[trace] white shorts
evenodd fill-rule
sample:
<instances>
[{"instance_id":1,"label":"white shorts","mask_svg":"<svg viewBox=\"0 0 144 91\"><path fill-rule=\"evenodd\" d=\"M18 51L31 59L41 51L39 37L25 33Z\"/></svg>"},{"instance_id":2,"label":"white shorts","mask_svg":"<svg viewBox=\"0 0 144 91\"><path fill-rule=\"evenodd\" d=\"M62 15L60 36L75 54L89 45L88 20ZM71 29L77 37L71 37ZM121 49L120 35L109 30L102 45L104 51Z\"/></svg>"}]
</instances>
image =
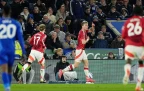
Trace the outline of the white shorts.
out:
<instances>
[{"instance_id":1,"label":"white shorts","mask_svg":"<svg viewBox=\"0 0 144 91\"><path fill-rule=\"evenodd\" d=\"M144 58L144 47L140 47L131 45L127 45L125 48L125 60L129 59L134 60L135 59L139 59L143 60Z\"/></svg>"},{"instance_id":2,"label":"white shorts","mask_svg":"<svg viewBox=\"0 0 144 91\"><path fill-rule=\"evenodd\" d=\"M40 52L35 50L31 50L31 52L28 59L28 62L32 62L36 60L38 61L38 63L42 64L46 63L45 62L44 54Z\"/></svg>"},{"instance_id":3,"label":"white shorts","mask_svg":"<svg viewBox=\"0 0 144 91\"><path fill-rule=\"evenodd\" d=\"M80 50L76 49L76 53L75 60L77 62L81 62L83 60L87 60L87 56L85 52L85 50L79 49Z\"/></svg>"}]
</instances>

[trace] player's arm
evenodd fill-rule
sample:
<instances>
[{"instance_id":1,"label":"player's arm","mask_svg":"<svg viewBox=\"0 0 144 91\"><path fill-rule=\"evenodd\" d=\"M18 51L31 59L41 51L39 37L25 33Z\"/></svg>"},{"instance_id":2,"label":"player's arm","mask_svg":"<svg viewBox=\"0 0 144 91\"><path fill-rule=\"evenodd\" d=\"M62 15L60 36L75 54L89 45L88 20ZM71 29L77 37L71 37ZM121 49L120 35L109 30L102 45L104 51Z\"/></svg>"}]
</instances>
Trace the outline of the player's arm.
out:
<instances>
[{"instance_id":1,"label":"player's arm","mask_svg":"<svg viewBox=\"0 0 144 91\"><path fill-rule=\"evenodd\" d=\"M45 35L42 40L43 48L46 49L45 41L47 36Z\"/></svg>"},{"instance_id":2,"label":"player's arm","mask_svg":"<svg viewBox=\"0 0 144 91\"><path fill-rule=\"evenodd\" d=\"M122 38L125 39L126 37L126 26L125 28L126 24L124 24L124 26L122 28Z\"/></svg>"},{"instance_id":3,"label":"player's arm","mask_svg":"<svg viewBox=\"0 0 144 91\"><path fill-rule=\"evenodd\" d=\"M29 42L32 47L34 42L34 37L33 35Z\"/></svg>"},{"instance_id":4,"label":"player's arm","mask_svg":"<svg viewBox=\"0 0 144 91\"><path fill-rule=\"evenodd\" d=\"M22 28L20 24L20 23L17 22L18 26L17 24L17 31L16 36L20 44L22 49L23 55L27 54L26 53L24 45L24 40L22 34Z\"/></svg>"}]
</instances>

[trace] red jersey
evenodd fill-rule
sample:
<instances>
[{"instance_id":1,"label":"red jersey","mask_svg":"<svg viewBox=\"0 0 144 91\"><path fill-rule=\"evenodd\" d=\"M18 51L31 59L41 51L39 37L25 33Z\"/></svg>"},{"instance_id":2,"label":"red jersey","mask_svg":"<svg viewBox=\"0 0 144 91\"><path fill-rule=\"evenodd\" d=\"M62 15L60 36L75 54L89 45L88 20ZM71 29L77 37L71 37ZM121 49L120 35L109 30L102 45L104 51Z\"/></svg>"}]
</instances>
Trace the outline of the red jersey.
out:
<instances>
[{"instance_id":1,"label":"red jersey","mask_svg":"<svg viewBox=\"0 0 144 91\"><path fill-rule=\"evenodd\" d=\"M35 34L34 34L31 39L30 42L30 43L32 46L32 50L36 50L43 53L46 47L45 45L46 35L44 33L40 32L39 32Z\"/></svg>"},{"instance_id":2,"label":"red jersey","mask_svg":"<svg viewBox=\"0 0 144 91\"><path fill-rule=\"evenodd\" d=\"M78 44L76 49L85 49L85 44L82 44L82 40L84 39L85 41L87 38L87 31L84 31L80 30L78 36Z\"/></svg>"},{"instance_id":3,"label":"red jersey","mask_svg":"<svg viewBox=\"0 0 144 91\"><path fill-rule=\"evenodd\" d=\"M122 29L122 36L125 40L126 42L126 46L129 45L140 46L144 46L144 18L140 16L134 16L130 18L125 22L125 23Z\"/></svg>"}]
</instances>

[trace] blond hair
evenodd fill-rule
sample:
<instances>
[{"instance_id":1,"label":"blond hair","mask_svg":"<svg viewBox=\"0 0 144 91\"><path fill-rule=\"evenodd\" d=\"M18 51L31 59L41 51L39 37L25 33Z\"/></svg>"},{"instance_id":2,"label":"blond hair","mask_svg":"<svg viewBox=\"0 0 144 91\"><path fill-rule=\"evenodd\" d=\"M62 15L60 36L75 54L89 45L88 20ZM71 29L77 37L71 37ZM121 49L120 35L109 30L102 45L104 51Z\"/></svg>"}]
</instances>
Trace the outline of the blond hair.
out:
<instances>
[{"instance_id":1,"label":"blond hair","mask_svg":"<svg viewBox=\"0 0 144 91\"><path fill-rule=\"evenodd\" d=\"M42 31L46 29L46 28L45 24L40 24L39 26L39 30Z\"/></svg>"},{"instance_id":2,"label":"blond hair","mask_svg":"<svg viewBox=\"0 0 144 91\"><path fill-rule=\"evenodd\" d=\"M88 24L88 22L84 20L83 22L82 20L81 26L85 25L83 24Z\"/></svg>"}]
</instances>

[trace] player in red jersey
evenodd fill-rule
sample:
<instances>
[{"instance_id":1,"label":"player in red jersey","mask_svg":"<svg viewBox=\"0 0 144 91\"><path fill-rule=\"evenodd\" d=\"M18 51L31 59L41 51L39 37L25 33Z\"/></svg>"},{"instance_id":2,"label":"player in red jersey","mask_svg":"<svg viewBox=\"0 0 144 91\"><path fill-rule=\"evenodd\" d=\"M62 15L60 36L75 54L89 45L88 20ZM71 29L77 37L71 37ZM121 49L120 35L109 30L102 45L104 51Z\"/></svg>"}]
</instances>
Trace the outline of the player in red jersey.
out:
<instances>
[{"instance_id":1,"label":"player in red jersey","mask_svg":"<svg viewBox=\"0 0 144 91\"><path fill-rule=\"evenodd\" d=\"M86 76L86 82L89 83L94 82L94 80L93 79L89 77L89 72L88 63L89 65L88 61L87 56L85 52L85 44L89 41L89 37L87 35L88 26L88 22L87 21L83 21L81 25L82 25L82 29L79 31L78 38L78 44L76 49L76 53L75 60L74 64L69 65L69 66L62 70L59 70L59 78L61 78L62 74L67 71L72 70L78 67L81 62L85 63L84 64L84 72Z\"/></svg>"},{"instance_id":2,"label":"player in red jersey","mask_svg":"<svg viewBox=\"0 0 144 91\"><path fill-rule=\"evenodd\" d=\"M143 76L144 68L142 59L143 61L144 59L144 18L142 17L143 11L142 7L138 6L137 5L134 9L134 15L126 21L122 29L122 36L125 40L126 41L125 50L125 59L127 62L124 67L125 74L123 79L123 83L126 84L127 84L129 79L131 68L131 61L134 59L139 59L138 77L137 80L136 91L140 91L144 89L141 88L141 84Z\"/></svg>"},{"instance_id":3,"label":"player in red jersey","mask_svg":"<svg viewBox=\"0 0 144 91\"><path fill-rule=\"evenodd\" d=\"M45 73L45 63L44 52L46 48L45 44L43 43L45 43L46 35L45 33L44 35L46 27L44 24L41 24L40 26L39 24L40 30L41 31L33 35L31 39L30 38L30 43L32 47L32 49L28 59L28 62L24 65L22 69L23 71L28 67L29 67L34 60L37 60L40 65L41 65L40 74L41 78L40 76L40 81L41 83L45 83L44 75Z\"/></svg>"}]
</instances>

